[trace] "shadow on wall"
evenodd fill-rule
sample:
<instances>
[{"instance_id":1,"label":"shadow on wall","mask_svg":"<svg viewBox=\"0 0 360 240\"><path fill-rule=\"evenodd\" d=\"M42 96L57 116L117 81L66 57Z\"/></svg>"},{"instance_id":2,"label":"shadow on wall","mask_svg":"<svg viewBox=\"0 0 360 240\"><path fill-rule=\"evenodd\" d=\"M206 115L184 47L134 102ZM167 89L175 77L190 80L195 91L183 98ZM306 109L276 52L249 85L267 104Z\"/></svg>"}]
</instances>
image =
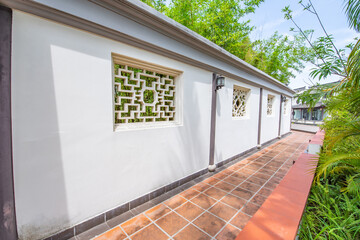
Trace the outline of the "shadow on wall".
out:
<instances>
[{"instance_id":1,"label":"shadow on wall","mask_svg":"<svg viewBox=\"0 0 360 240\"><path fill-rule=\"evenodd\" d=\"M178 152L182 154L176 158L179 160L180 166L171 166L172 174L179 175L179 167L181 170L181 176L183 177L204 169L207 168L209 159L210 129L211 94L210 96L211 88L212 74L199 69L199 72L203 72L202 77L205 81L201 82L193 81L192 84L183 82L183 107L184 111L183 120L183 126L179 128L177 133L179 146L173 146L177 148L180 146ZM199 78L192 76L184 76L182 81L187 81ZM182 162L181 159L186 159L186 162ZM206 79L203 78L205 74Z\"/></svg>"},{"instance_id":2,"label":"shadow on wall","mask_svg":"<svg viewBox=\"0 0 360 240\"><path fill-rule=\"evenodd\" d=\"M107 52L100 49L87 49L82 42L64 38L62 31L63 26L57 25L44 24L42 19L18 12L14 12L12 62L12 99L14 170L15 192L18 233L20 239L40 239L61 231L71 226L69 199L70 195L69 187L73 181L85 181L81 179L67 179L65 172L70 172L73 177L75 169L69 164L65 166L63 159L64 147L61 140L74 134L63 130L59 125L59 112L55 89L54 58L52 51L55 45L57 46L94 57L108 60ZM90 97L79 93L79 98ZM72 87L68 85L69 89L61 89L64 93ZM79 71L86 71L86 69L81 69L79 65ZM30 55L33 61L28 61ZM72 204L71 209L77 208ZM82 99L85 103L88 99Z\"/></svg>"},{"instance_id":3,"label":"shadow on wall","mask_svg":"<svg viewBox=\"0 0 360 240\"><path fill-rule=\"evenodd\" d=\"M45 34L41 37L41 42L34 41L31 27L27 28L26 20L19 18L15 11L13 35L12 101L13 129L14 168L15 196L18 232L20 239L38 239L45 237L69 226L63 223L68 222L68 209L63 167L61 145L59 134L58 118L53 75L53 65L51 55L52 36ZM38 52L38 57L29 62L23 57L28 54L32 56L34 52ZM57 218L48 218L49 215L57 216Z\"/></svg>"}]
</instances>

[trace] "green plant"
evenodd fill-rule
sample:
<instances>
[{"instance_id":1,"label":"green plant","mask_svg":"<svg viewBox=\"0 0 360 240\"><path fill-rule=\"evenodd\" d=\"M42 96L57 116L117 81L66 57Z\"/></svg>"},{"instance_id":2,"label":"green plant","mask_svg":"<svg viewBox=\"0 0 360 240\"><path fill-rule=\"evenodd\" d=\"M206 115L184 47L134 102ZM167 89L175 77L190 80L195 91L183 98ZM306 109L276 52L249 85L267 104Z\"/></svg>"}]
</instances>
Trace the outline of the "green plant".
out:
<instances>
[{"instance_id":1,"label":"green plant","mask_svg":"<svg viewBox=\"0 0 360 240\"><path fill-rule=\"evenodd\" d=\"M340 187L329 183L322 180L321 183L313 185L305 212L300 228L299 235L299 239L306 240L316 240L314 239L325 240L333 239L342 240L353 240L360 239L360 194L350 195L340 192Z\"/></svg>"}]
</instances>

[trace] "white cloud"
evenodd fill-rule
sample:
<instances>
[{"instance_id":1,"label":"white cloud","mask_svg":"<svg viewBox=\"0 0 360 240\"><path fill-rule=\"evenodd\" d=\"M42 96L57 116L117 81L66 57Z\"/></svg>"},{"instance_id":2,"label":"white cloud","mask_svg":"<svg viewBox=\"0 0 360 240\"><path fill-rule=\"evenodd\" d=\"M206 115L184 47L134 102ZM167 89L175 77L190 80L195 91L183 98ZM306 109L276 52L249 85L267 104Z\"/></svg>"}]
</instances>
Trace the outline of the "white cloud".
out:
<instances>
[{"instance_id":1,"label":"white cloud","mask_svg":"<svg viewBox=\"0 0 360 240\"><path fill-rule=\"evenodd\" d=\"M265 25L261 26L262 28L268 30L268 31L272 29L277 28L277 27L285 22L289 21L287 20L283 17L282 17L264 24ZM294 19L295 18L303 14L304 12L303 10L299 9L292 13Z\"/></svg>"}]
</instances>

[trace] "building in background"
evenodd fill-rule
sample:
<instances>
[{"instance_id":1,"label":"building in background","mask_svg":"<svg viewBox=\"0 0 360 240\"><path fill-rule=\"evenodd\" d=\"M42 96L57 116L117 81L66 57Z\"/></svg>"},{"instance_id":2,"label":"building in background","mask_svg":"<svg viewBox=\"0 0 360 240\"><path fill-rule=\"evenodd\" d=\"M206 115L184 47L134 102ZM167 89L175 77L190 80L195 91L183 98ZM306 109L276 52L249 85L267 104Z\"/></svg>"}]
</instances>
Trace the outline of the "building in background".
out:
<instances>
[{"instance_id":1,"label":"building in background","mask_svg":"<svg viewBox=\"0 0 360 240\"><path fill-rule=\"evenodd\" d=\"M323 98L318 102L316 104L311 110L308 105L300 103L297 97L294 97L294 100L292 106L292 123L298 123L315 125L322 124L324 119L327 115L326 111L326 107L324 103L325 98ZM309 89L317 87L317 86L312 87L308 87L304 86L304 87L293 89L297 93L295 94L300 94ZM331 82L333 83L328 83L320 85L321 86L329 86L335 84L339 82Z\"/></svg>"}]
</instances>

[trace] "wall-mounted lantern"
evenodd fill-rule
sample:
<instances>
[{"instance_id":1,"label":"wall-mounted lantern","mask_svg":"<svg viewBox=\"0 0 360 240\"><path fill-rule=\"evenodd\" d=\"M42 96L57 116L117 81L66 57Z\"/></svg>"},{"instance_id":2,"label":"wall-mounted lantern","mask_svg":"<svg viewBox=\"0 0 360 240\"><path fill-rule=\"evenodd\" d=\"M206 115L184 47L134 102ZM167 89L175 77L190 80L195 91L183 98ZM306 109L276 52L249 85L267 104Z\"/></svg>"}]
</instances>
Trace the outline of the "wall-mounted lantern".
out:
<instances>
[{"instance_id":1,"label":"wall-mounted lantern","mask_svg":"<svg viewBox=\"0 0 360 240\"><path fill-rule=\"evenodd\" d=\"M281 101L284 102L285 102L287 98L285 98L287 97L282 95L281 97Z\"/></svg>"},{"instance_id":2,"label":"wall-mounted lantern","mask_svg":"<svg viewBox=\"0 0 360 240\"><path fill-rule=\"evenodd\" d=\"M221 89L223 86L224 88L225 82L225 77L221 75L217 75L216 78L216 90Z\"/></svg>"}]
</instances>

